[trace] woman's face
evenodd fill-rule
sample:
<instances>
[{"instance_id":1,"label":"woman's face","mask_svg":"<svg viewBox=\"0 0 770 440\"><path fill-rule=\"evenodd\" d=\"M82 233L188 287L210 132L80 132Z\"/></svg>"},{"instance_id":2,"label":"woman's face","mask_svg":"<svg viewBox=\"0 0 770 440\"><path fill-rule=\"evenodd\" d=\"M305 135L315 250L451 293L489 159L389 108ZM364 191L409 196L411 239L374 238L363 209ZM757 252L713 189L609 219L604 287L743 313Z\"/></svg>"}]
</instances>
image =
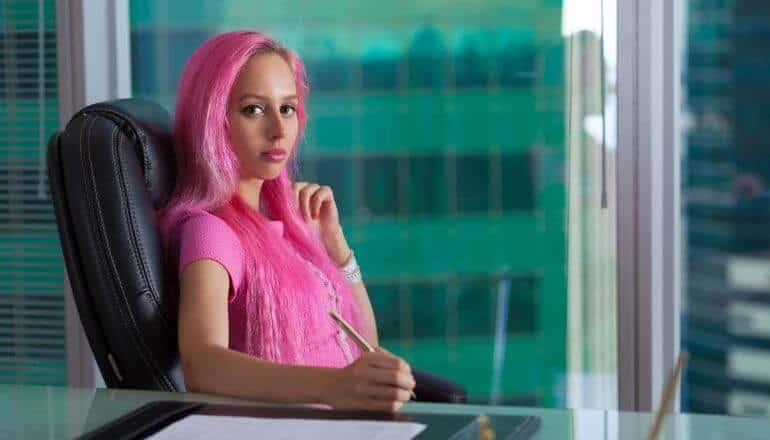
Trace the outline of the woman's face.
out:
<instances>
[{"instance_id":1,"label":"woman's face","mask_svg":"<svg viewBox=\"0 0 770 440\"><path fill-rule=\"evenodd\" d=\"M239 161L242 178L256 178L267 180L276 178L285 165L291 154L298 136L299 124L296 112L298 102L293 73L288 63L279 54L267 53L253 56L243 68L230 94L228 114L228 133L232 147Z\"/></svg>"}]
</instances>

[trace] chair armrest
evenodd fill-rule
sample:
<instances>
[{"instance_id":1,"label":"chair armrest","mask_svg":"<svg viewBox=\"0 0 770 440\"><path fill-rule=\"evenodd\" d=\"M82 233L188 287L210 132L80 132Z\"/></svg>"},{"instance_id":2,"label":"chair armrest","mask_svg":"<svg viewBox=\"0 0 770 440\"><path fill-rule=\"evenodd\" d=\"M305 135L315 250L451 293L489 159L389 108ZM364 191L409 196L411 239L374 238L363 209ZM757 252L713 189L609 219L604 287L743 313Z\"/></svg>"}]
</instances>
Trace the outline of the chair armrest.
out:
<instances>
[{"instance_id":1,"label":"chair armrest","mask_svg":"<svg viewBox=\"0 0 770 440\"><path fill-rule=\"evenodd\" d=\"M422 370L413 369L412 373L416 383L414 391L418 402L449 403L465 403L467 400L467 392L464 387L456 383L427 372Z\"/></svg>"}]
</instances>

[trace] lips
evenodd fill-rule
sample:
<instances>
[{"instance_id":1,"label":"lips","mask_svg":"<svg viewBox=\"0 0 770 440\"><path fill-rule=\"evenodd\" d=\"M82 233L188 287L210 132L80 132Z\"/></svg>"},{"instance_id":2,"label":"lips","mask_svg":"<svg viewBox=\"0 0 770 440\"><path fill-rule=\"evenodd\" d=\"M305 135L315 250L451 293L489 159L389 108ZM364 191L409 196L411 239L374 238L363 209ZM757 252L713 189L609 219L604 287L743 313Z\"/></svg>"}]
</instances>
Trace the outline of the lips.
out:
<instances>
[{"instance_id":1,"label":"lips","mask_svg":"<svg viewBox=\"0 0 770 440\"><path fill-rule=\"evenodd\" d=\"M269 150L268 150L261 153L260 156L262 159L271 162L280 162L284 160L287 155L287 151L279 148L274 148Z\"/></svg>"}]
</instances>

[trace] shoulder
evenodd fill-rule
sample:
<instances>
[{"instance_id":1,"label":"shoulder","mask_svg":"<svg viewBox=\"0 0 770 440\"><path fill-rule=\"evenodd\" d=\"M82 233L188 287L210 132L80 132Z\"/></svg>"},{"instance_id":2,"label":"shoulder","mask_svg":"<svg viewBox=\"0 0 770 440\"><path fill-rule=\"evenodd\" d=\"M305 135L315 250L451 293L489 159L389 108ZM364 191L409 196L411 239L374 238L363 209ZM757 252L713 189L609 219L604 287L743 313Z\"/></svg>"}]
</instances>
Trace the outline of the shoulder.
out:
<instances>
[{"instance_id":1,"label":"shoulder","mask_svg":"<svg viewBox=\"0 0 770 440\"><path fill-rule=\"evenodd\" d=\"M202 237L206 239L226 239L239 241L237 234L225 220L209 212L200 210L201 211L192 211L186 214L179 224L179 234L182 241L186 238Z\"/></svg>"},{"instance_id":2,"label":"shoulder","mask_svg":"<svg viewBox=\"0 0 770 440\"><path fill-rule=\"evenodd\" d=\"M181 247L184 249L185 245L196 244L197 246L212 247L222 249L230 249L231 247L237 250L241 250L241 241L237 234L229 224L224 220L216 215L206 211L195 211L187 214L179 224L179 238Z\"/></svg>"},{"instance_id":3,"label":"shoulder","mask_svg":"<svg viewBox=\"0 0 770 440\"><path fill-rule=\"evenodd\" d=\"M179 272L181 273L187 265L197 260L206 259L214 260L224 266L230 275L235 288L239 285L243 272L243 248L239 237L229 224L219 217L206 211L191 212L181 221L179 232Z\"/></svg>"}]
</instances>

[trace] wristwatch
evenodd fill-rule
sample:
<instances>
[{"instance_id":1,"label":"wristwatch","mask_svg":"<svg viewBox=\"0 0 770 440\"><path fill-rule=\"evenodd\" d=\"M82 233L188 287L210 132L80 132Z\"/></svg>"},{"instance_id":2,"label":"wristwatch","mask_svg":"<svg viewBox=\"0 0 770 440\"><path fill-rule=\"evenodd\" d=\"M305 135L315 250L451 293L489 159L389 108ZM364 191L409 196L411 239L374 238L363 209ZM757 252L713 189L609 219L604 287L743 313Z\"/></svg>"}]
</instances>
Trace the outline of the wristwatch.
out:
<instances>
[{"instance_id":1,"label":"wristwatch","mask_svg":"<svg viewBox=\"0 0 770 440\"><path fill-rule=\"evenodd\" d=\"M354 254L351 250L351 254L341 268L342 271L345 276L351 283L355 283L362 282L362 275L359 266Z\"/></svg>"}]
</instances>

